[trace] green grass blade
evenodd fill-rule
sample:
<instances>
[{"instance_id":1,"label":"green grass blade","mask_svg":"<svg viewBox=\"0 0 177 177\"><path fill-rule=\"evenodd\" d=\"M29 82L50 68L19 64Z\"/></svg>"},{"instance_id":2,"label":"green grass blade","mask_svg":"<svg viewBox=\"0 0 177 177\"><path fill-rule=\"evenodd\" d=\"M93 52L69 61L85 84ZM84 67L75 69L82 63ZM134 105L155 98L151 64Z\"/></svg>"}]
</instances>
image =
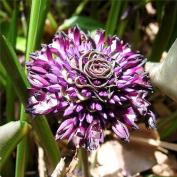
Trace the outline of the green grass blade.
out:
<instances>
[{"instance_id":1,"label":"green grass blade","mask_svg":"<svg viewBox=\"0 0 177 177\"><path fill-rule=\"evenodd\" d=\"M76 16L80 15L80 14L83 10L86 5L89 1L90 0L83 0L77 7L75 11L72 16Z\"/></svg>"},{"instance_id":2,"label":"green grass blade","mask_svg":"<svg viewBox=\"0 0 177 177\"><path fill-rule=\"evenodd\" d=\"M15 168L13 158L10 156L5 162L2 169L0 174L1 174L2 177L13 177L15 173Z\"/></svg>"},{"instance_id":3,"label":"green grass blade","mask_svg":"<svg viewBox=\"0 0 177 177\"><path fill-rule=\"evenodd\" d=\"M29 58L29 54L37 48L41 42L41 38L43 33L44 25L49 5L49 1L47 0L34 0L36 1L32 1L31 11L30 18L28 34L27 40L26 55L26 60L27 62ZM41 145L42 145L47 156L48 156L52 166L54 168L57 164L60 159L60 153L56 143L53 137L53 135L48 124L47 120L43 117L39 117L33 120L33 126L36 133L40 141Z\"/></svg>"},{"instance_id":4,"label":"green grass blade","mask_svg":"<svg viewBox=\"0 0 177 177\"><path fill-rule=\"evenodd\" d=\"M123 1L121 0L112 0L111 3L111 7L108 17L106 25L106 30L108 34L114 34L115 31L117 26L118 18L120 14L121 6Z\"/></svg>"},{"instance_id":5,"label":"green grass blade","mask_svg":"<svg viewBox=\"0 0 177 177\"><path fill-rule=\"evenodd\" d=\"M26 166L28 151L27 153L28 149L28 137L24 137L20 143L19 143L17 147L16 162L15 173L15 177L24 177L24 175ZM21 121L26 120L27 120L27 114L25 112L23 105L21 105L21 109L20 118Z\"/></svg>"},{"instance_id":6,"label":"green grass blade","mask_svg":"<svg viewBox=\"0 0 177 177\"><path fill-rule=\"evenodd\" d=\"M123 20L121 23L120 23L118 27L117 34L120 38L122 37L124 33L128 23L128 19Z\"/></svg>"},{"instance_id":7,"label":"green grass blade","mask_svg":"<svg viewBox=\"0 0 177 177\"><path fill-rule=\"evenodd\" d=\"M7 76L7 75L6 71L3 65L2 64L1 62L0 65L0 74L5 80ZM0 59L0 61L1 61L1 60Z\"/></svg>"},{"instance_id":8,"label":"green grass blade","mask_svg":"<svg viewBox=\"0 0 177 177\"><path fill-rule=\"evenodd\" d=\"M40 144L44 149L45 153L46 154L48 159L50 162L50 164L53 168L56 167L56 166L60 159L60 153L56 143L53 137L53 135L51 131L46 118L42 116L40 117L36 117L36 118L32 120L32 126L34 127L38 140Z\"/></svg>"},{"instance_id":9,"label":"green grass blade","mask_svg":"<svg viewBox=\"0 0 177 177\"><path fill-rule=\"evenodd\" d=\"M28 147L28 137L24 137L20 142L17 147L16 162L15 173L15 177L24 177L26 166L26 160L27 162L26 158L27 159L26 157L28 152L27 153Z\"/></svg>"},{"instance_id":10,"label":"green grass blade","mask_svg":"<svg viewBox=\"0 0 177 177\"><path fill-rule=\"evenodd\" d=\"M128 1L125 1L122 6L122 10L120 19L118 24L117 35L121 38L124 34L126 30L125 30L129 21L129 20L128 16L127 16L122 19L122 16L124 16L129 7L128 6Z\"/></svg>"},{"instance_id":11,"label":"green grass blade","mask_svg":"<svg viewBox=\"0 0 177 177\"><path fill-rule=\"evenodd\" d=\"M8 123L0 127L0 155L1 159L0 164L0 169L2 168L4 163L11 153L16 146L19 141L28 133L31 127L27 122L23 121L15 121Z\"/></svg>"},{"instance_id":12,"label":"green grass blade","mask_svg":"<svg viewBox=\"0 0 177 177\"><path fill-rule=\"evenodd\" d=\"M58 25L54 17L51 12L48 12L47 17L50 22L51 26L53 29L57 29Z\"/></svg>"},{"instance_id":13,"label":"green grass blade","mask_svg":"<svg viewBox=\"0 0 177 177\"><path fill-rule=\"evenodd\" d=\"M12 10L8 2L6 1L8 0L2 0L2 3L6 11L10 14L11 14Z\"/></svg>"},{"instance_id":14,"label":"green grass blade","mask_svg":"<svg viewBox=\"0 0 177 177\"><path fill-rule=\"evenodd\" d=\"M2 90L6 89L6 80L2 77L4 76L0 75L0 89L4 89Z\"/></svg>"},{"instance_id":15,"label":"green grass blade","mask_svg":"<svg viewBox=\"0 0 177 177\"><path fill-rule=\"evenodd\" d=\"M6 109L5 107L6 114L6 118L7 122L14 121L15 119L15 100L16 94L14 90L13 86L10 79L8 75L7 74L6 85ZM10 42L14 49L16 45L17 29L17 25L18 13L18 9L15 5L15 7L12 13L12 17L9 26L7 36L8 41ZM9 161L10 157L9 157L7 161ZM7 164L6 162L5 166ZM14 174L13 175L14 177Z\"/></svg>"},{"instance_id":16,"label":"green grass blade","mask_svg":"<svg viewBox=\"0 0 177 177\"><path fill-rule=\"evenodd\" d=\"M98 8L100 3L102 2L98 1L91 1L91 6L90 9L91 7L90 12L90 17L94 19L97 19L99 13L97 13L101 10L103 10ZM108 1L107 4L109 3ZM99 10L98 11L98 9L99 9Z\"/></svg>"},{"instance_id":17,"label":"green grass blade","mask_svg":"<svg viewBox=\"0 0 177 177\"><path fill-rule=\"evenodd\" d=\"M13 9L12 18L10 23L9 30L7 36L8 41L12 44L11 45L15 47L16 43L17 29L17 21L18 13L18 9L16 6L14 10Z\"/></svg>"},{"instance_id":18,"label":"green grass blade","mask_svg":"<svg viewBox=\"0 0 177 177\"><path fill-rule=\"evenodd\" d=\"M14 106L15 92L10 80L8 76L7 78L6 91L6 117L8 122L11 121L13 121L14 115ZM16 8L13 10L11 22L10 21L9 31L7 37L8 40L15 49L16 42L17 32L17 20L18 12L18 8L14 7Z\"/></svg>"},{"instance_id":19,"label":"green grass blade","mask_svg":"<svg viewBox=\"0 0 177 177\"><path fill-rule=\"evenodd\" d=\"M6 77L6 72L1 62L0 65L0 87L1 89L5 89L6 87L6 81L7 75Z\"/></svg>"},{"instance_id":20,"label":"green grass blade","mask_svg":"<svg viewBox=\"0 0 177 177\"><path fill-rule=\"evenodd\" d=\"M151 53L150 60L155 62L160 60L162 53L168 46L169 41L170 43L170 38L172 34L175 24L177 17L177 2L175 1L171 1L167 3L165 8L165 12L160 28L158 33L153 44L152 50Z\"/></svg>"},{"instance_id":21,"label":"green grass blade","mask_svg":"<svg viewBox=\"0 0 177 177\"><path fill-rule=\"evenodd\" d=\"M38 47L41 42L41 38L43 33L44 25L48 9L49 5L49 0L34 0L36 1L32 1L32 4L30 18L28 34L27 45L26 56L26 60L30 59L29 58L29 54Z\"/></svg>"},{"instance_id":22,"label":"green grass blade","mask_svg":"<svg viewBox=\"0 0 177 177\"><path fill-rule=\"evenodd\" d=\"M164 9L166 2L167 1L162 1L158 0L155 2L157 9L157 21L160 22L161 22L161 21L163 17Z\"/></svg>"},{"instance_id":23,"label":"green grass blade","mask_svg":"<svg viewBox=\"0 0 177 177\"><path fill-rule=\"evenodd\" d=\"M175 111L170 117L163 119L161 121L160 120L158 124L158 128L160 135L161 139L164 139L168 137L174 133L177 129L177 111Z\"/></svg>"},{"instance_id":24,"label":"green grass blade","mask_svg":"<svg viewBox=\"0 0 177 177\"><path fill-rule=\"evenodd\" d=\"M19 8L21 11L21 21L23 34L26 38L27 35L27 22L26 17L24 12L26 7L23 6L25 6L25 2L24 1L20 1L19 5L20 7Z\"/></svg>"},{"instance_id":25,"label":"green grass blade","mask_svg":"<svg viewBox=\"0 0 177 177\"><path fill-rule=\"evenodd\" d=\"M27 87L29 86L26 78L25 75L24 71L20 64L16 55L12 47L8 41L1 35L0 36L0 45L1 43L0 52L0 59L2 63L8 74L9 78L13 84L15 90L17 94L17 95L21 101L22 102L25 104L27 99Z\"/></svg>"},{"instance_id":26,"label":"green grass blade","mask_svg":"<svg viewBox=\"0 0 177 177\"><path fill-rule=\"evenodd\" d=\"M17 38L16 49L17 50L23 53L25 53L26 47L26 38L18 36Z\"/></svg>"}]
</instances>

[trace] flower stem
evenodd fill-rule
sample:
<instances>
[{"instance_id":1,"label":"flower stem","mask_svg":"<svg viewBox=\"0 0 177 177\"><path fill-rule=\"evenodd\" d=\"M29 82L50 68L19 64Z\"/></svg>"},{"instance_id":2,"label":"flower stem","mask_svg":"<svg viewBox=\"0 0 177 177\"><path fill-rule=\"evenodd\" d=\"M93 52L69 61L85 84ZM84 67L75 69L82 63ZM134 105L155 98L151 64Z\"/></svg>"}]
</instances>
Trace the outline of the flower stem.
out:
<instances>
[{"instance_id":1,"label":"flower stem","mask_svg":"<svg viewBox=\"0 0 177 177\"><path fill-rule=\"evenodd\" d=\"M84 177L89 177L90 176L89 171L88 155L88 153L85 149L81 148L79 150L79 156L81 164L82 169L83 171Z\"/></svg>"}]
</instances>

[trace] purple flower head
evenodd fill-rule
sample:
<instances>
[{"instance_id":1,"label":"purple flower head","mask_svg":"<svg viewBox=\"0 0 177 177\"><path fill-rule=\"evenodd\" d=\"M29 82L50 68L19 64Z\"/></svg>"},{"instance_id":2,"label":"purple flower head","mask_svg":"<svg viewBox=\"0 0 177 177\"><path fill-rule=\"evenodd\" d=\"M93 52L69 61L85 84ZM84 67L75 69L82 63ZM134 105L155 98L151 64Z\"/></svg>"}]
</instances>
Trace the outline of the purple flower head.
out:
<instances>
[{"instance_id":1,"label":"purple flower head","mask_svg":"<svg viewBox=\"0 0 177 177\"><path fill-rule=\"evenodd\" d=\"M155 127L155 117L153 113L150 109L150 104L146 99L148 93L153 90L148 77L144 70L144 65L145 61L142 55L131 50L128 44L124 44L119 38L115 36L106 38L104 30L97 30L96 34L92 36L86 34L77 27L70 28L67 34L60 32L55 35L51 44L47 45L43 45L41 50L31 54L31 61L27 64L28 74L28 78L31 85L29 102L27 110L34 115L40 115L59 112L63 113L63 121L57 130L56 137L57 140L64 139L71 141L78 147L83 147L89 150L95 150L104 140L104 136L103 129L111 127L117 136L125 140L129 140L129 134L128 127L138 128L137 121L145 120L146 125L151 128Z\"/></svg>"}]
</instances>

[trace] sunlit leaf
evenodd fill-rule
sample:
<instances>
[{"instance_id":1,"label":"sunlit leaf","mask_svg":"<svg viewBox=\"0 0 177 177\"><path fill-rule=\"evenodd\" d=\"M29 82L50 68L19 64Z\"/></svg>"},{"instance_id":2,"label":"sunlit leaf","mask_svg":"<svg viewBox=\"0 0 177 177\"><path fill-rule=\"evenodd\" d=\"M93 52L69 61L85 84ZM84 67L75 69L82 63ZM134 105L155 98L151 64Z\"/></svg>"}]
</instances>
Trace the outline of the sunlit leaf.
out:
<instances>
[{"instance_id":1,"label":"sunlit leaf","mask_svg":"<svg viewBox=\"0 0 177 177\"><path fill-rule=\"evenodd\" d=\"M58 26L56 21L54 17L51 12L48 12L47 17L50 22L51 27L54 29L58 28L56 27Z\"/></svg>"},{"instance_id":2,"label":"sunlit leaf","mask_svg":"<svg viewBox=\"0 0 177 177\"><path fill-rule=\"evenodd\" d=\"M14 149L20 140L27 134L31 127L27 122L23 121L14 121L9 123L8 123L0 127L0 156L1 158L0 163L0 167L1 169L3 165L6 160L11 153Z\"/></svg>"},{"instance_id":3,"label":"sunlit leaf","mask_svg":"<svg viewBox=\"0 0 177 177\"><path fill-rule=\"evenodd\" d=\"M173 99L177 101L177 84L176 80L177 72L177 39L176 39L169 51L167 56L162 63L158 63L148 62L147 61L145 69L149 73L152 83L159 88L166 94Z\"/></svg>"},{"instance_id":4,"label":"sunlit leaf","mask_svg":"<svg viewBox=\"0 0 177 177\"><path fill-rule=\"evenodd\" d=\"M24 53L25 51L25 47L26 49L25 45L26 47L26 38L22 37L17 37L17 40L16 49Z\"/></svg>"},{"instance_id":5,"label":"sunlit leaf","mask_svg":"<svg viewBox=\"0 0 177 177\"><path fill-rule=\"evenodd\" d=\"M36 1L32 1L32 4L30 18L28 34L27 44L26 55L26 59L29 59L29 55L32 51L38 47L41 41L41 38L43 33L45 20L46 18L49 5L49 0L34 0Z\"/></svg>"}]
</instances>

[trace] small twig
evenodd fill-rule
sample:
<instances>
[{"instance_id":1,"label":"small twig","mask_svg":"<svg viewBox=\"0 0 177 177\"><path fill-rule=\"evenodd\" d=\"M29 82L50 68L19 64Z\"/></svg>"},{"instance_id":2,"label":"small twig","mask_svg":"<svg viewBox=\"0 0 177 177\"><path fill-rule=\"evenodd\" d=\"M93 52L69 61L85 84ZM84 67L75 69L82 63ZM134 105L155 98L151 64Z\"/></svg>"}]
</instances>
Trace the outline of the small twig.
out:
<instances>
[{"instance_id":1,"label":"small twig","mask_svg":"<svg viewBox=\"0 0 177 177\"><path fill-rule=\"evenodd\" d=\"M177 151L177 145L173 143L169 143L164 141L156 140L151 138L147 139L148 138L143 138L132 136L131 137L131 141L139 142L151 145L152 146L165 148L169 150Z\"/></svg>"},{"instance_id":2,"label":"small twig","mask_svg":"<svg viewBox=\"0 0 177 177\"><path fill-rule=\"evenodd\" d=\"M51 176L52 177L63 177L65 173L64 170L65 172L65 160L64 162L65 158L61 158L60 162L58 163Z\"/></svg>"},{"instance_id":3,"label":"small twig","mask_svg":"<svg viewBox=\"0 0 177 177\"><path fill-rule=\"evenodd\" d=\"M58 164L52 174L51 177L62 177L67 175L69 177L74 177L75 175L73 173L74 170L78 164L79 159L78 159L77 155L78 153L77 149L76 152L72 159L73 160L69 163L68 167L66 167L65 160L65 158L61 158L60 162Z\"/></svg>"},{"instance_id":4,"label":"small twig","mask_svg":"<svg viewBox=\"0 0 177 177\"><path fill-rule=\"evenodd\" d=\"M73 158L71 162L67 168L66 169L66 173L68 177L74 177L75 175L73 173L74 170L78 164L79 160L77 156L77 151Z\"/></svg>"},{"instance_id":5,"label":"small twig","mask_svg":"<svg viewBox=\"0 0 177 177\"><path fill-rule=\"evenodd\" d=\"M39 177L47 177L46 170L47 172L46 167L46 166L44 158L44 151L42 147L38 146L38 165Z\"/></svg>"}]
</instances>

